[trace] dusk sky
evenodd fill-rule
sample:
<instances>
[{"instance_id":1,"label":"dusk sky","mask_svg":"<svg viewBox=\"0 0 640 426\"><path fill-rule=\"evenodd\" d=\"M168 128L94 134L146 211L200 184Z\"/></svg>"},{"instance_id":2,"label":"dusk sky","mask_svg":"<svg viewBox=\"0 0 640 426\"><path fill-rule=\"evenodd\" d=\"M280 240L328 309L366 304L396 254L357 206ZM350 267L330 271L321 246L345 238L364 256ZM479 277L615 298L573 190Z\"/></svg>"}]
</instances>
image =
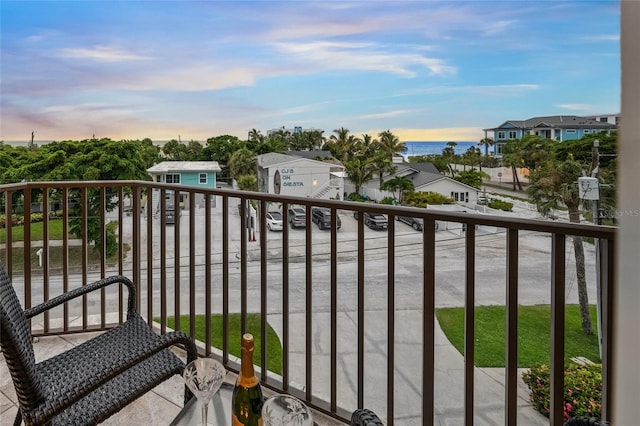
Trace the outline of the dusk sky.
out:
<instances>
[{"instance_id":1,"label":"dusk sky","mask_svg":"<svg viewBox=\"0 0 640 426\"><path fill-rule=\"evenodd\" d=\"M263 132L284 126L323 129L326 137L341 126L358 135L390 130L403 141L477 141L484 137L482 129L497 126L509 119L520 120L542 115L580 115L620 113L619 1L602 1L344 1L11 1L1 0L1 84L0 141L28 141L35 130L35 141L98 138L203 141L225 133L245 139L252 128Z\"/></svg>"}]
</instances>

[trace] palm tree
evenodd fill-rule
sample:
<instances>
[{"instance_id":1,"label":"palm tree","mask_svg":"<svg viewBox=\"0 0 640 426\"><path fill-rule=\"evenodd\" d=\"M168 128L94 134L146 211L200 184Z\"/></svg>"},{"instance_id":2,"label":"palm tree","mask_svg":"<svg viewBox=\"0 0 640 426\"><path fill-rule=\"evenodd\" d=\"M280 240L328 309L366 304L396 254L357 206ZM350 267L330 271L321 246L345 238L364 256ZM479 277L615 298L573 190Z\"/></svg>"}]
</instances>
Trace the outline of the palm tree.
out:
<instances>
[{"instance_id":1,"label":"palm tree","mask_svg":"<svg viewBox=\"0 0 640 426\"><path fill-rule=\"evenodd\" d=\"M484 146L485 156L488 156L488 150L489 146L493 146L494 142L493 139L489 138L482 138L478 143L479 146Z\"/></svg>"},{"instance_id":2,"label":"palm tree","mask_svg":"<svg viewBox=\"0 0 640 426\"><path fill-rule=\"evenodd\" d=\"M237 150L230 156L228 165L230 170L231 177L237 180L240 176L247 175L257 175L257 159L255 153L247 148L244 147Z\"/></svg>"},{"instance_id":3,"label":"palm tree","mask_svg":"<svg viewBox=\"0 0 640 426\"><path fill-rule=\"evenodd\" d=\"M455 160L456 156L455 150L456 142L451 141L446 144L447 145L442 151L442 156L446 162L447 168L452 178L454 175L454 171L451 165Z\"/></svg>"},{"instance_id":4,"label":"palm tree","mask_svg":"<svg viewBox=\"0 0 640 426\"><path fill-rule=\"evenodd\" d=\"M372 178L374 171L371 161L367 159L355 158L344 163L346 173L348 177L354 185L356 194L360 195L360 190L363 184L364 184Z\"/></svg>"},{"instance_id":5,"label":"palm tree","mask_svg":"<svg viewBox=\"0 0 640 426\"><path fill-rule=\"evenodd\" d=\"M249 140L255 142L261 143L265 141L265 139L264 135L262 135L260 131L253 128L249 133Z\"/></svg>"},{"instance_id":6,"label":"palm tree","mask_svg":"<svg viewBox=\"0 0 640 426\"><path fill-rule=\"evenodd\" d=\"M385 152L390 158L402 153L405 149L405 144L399 140L399 138L393 134L389 129L378 134L378 145L381 151Z\"/></svg>"},{"instance_id":7,"label":"palm tree","mask_svg":"<svg viewBox=\"0 0 640 426\"><path fill-rule=\"evenodd\" d=\"M355 146L359 140L354 136L349 134L349 129L343 127L333 130L334 134L329 137L328 146L334 157L341 161L346 162L353 156Z\"/></svg>"},{"instance_id":8,"label":"palm tree","mask_svg":"<svg viewBox=\"0 0 640 426\"><path fill-rule=\"evenodd\" d=\"M414 190L414 183L405 177L397 176L384 182L381 189L390 191L394 193L394 198L401 204L403 201L405 194ZM398 195L396 197L396 191L398 191Z\"/></svg>"},{"instance_id":9,"label":"palm tree","mask_svg":"<svg viewBox=\"0 0 640 426\"><path fill-rule=\"evenodd\" d=\"M504 145L503 152L503 163L512 169L513 180L512 181L514 192L516 189L516 185L521 192L523 188L518 176L517 169L524 167L524 161L523 144L521 139L511 139Z\"/></svg>"},{"instance_id":10,"label":"palm tree","mask_svg":"<svg viewBox=\"0 0 640 426\"><path fill-rule=\"evenodd\" d=\"M573 223L580 223L580 213L579 209L580 203L579 192L577 181L586 167L571 157L563 161L552 159L531 173L531 184L527 190L531 200L535 203L538 211L545 216L549 216L554 209L564 205L568 210L569 221ZM576 274L583 333L593 335L593 328L589 312L588 296L586 282L584 251L582 238L578 236L572 236L576 266Z\"/></svg>"}]
</instances>

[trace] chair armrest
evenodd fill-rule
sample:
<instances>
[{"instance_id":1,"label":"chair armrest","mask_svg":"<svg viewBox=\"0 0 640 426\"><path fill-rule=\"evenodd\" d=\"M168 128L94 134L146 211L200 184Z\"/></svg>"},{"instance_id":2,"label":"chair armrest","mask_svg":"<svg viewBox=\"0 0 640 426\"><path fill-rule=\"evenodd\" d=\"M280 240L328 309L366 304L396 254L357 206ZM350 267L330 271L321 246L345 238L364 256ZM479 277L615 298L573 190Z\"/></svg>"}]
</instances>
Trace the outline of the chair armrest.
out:
<instances>
[{"instance_id":1,"label":"chair armrest","mask_svg":"<svg viewBox=\"0 0 640 426\"><path fill-rule=\"evenodd\" d=\"M136 313L136 290L132 281L122 275L118 275L105 278L87 285L69 291L24 311L26 317L31 318L52 308L60 305L73 299L86 294L95 290L100 289L112 284L117 283L125 284L128 288L128 301L127 316L129 317Z\"/></svg>"},{"instance_id":2,"label":"chair armrest","mask_svg":"<svg viewBox=\"0 0 640 426\"><path fill-rule=\"evenodd\" d=\"M351 418L351 426L382 426L383 422L379 418L372 410L362 408L354 411Z\"/></svg>"},{"instance_id":3,"label":"chair armrest","mask_svg":"<svg viewBox=\"0 0 640 426\"><path fill-rule=\"evenodd\" d=\"M44 413L47 417L52 416L61 412L82 398L94 391L102 385L108 382L129 369L159 352L173 346L178 346L185 350L187 354L187 363L197 358L197 349L194 342L189 336L182 332L178 331L167 333L163 335L157 335L157 339L153 339L148 345L133 345L128 357L119 365L104 371L103 374L95 376L90 380L83 382L81 386L74 389L72 399L67 395L59 395L55 402L46 406L42 407ZM148 325L137 315L132 320L135 327L148 327Z\"/></svg>"}]
</instances>

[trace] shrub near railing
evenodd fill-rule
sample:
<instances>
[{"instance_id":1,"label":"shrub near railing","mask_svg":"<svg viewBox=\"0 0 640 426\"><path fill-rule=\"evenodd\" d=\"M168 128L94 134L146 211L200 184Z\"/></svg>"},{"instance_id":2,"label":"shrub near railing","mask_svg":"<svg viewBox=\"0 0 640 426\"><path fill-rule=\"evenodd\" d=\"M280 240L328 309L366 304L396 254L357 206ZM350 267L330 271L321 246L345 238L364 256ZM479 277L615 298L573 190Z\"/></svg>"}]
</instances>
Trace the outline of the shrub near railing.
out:
<instances>
[{"instance_id":1,"label":"shrub near railing","mask_svg":"<svg viewBox=\"0 0 640 426\"><path fill-rule=\"evenodd\" d=\"M602 406L602 368L600 364L590 364L584 365L571 363L566 368L564 378L564 417L565 421L573 417L591 417L600 418ZM530 398L533 408L549 418L550 408L550 370L548 364L533 367L527 372L522 373L523 379L531 391Z\"/></svg>"}]
</instances>

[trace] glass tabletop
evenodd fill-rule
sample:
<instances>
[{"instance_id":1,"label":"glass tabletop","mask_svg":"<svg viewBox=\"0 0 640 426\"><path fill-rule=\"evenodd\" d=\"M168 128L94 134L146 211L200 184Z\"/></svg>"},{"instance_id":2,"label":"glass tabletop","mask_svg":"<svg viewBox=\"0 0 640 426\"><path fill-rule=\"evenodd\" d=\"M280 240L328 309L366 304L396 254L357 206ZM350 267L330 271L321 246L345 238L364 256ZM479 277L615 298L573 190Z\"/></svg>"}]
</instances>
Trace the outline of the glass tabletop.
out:
<instances>
[{"instance_id":1,"label":"glass tabletop","mask_svg":"<svg viewBox=\"0 0 640 426\"><path fill-rule=\"evenodd\" d=\"M209 403L208 414L208 423L218 426L226 426L231 424L231 403L234 386L228 382L224 382L217 393L214 395ZM194 396L184 407L176 417L170 424L172 426L187 426L191 425L198 426L201 424L201 411L196 398Z\"/></svg>"}]
</instances>

